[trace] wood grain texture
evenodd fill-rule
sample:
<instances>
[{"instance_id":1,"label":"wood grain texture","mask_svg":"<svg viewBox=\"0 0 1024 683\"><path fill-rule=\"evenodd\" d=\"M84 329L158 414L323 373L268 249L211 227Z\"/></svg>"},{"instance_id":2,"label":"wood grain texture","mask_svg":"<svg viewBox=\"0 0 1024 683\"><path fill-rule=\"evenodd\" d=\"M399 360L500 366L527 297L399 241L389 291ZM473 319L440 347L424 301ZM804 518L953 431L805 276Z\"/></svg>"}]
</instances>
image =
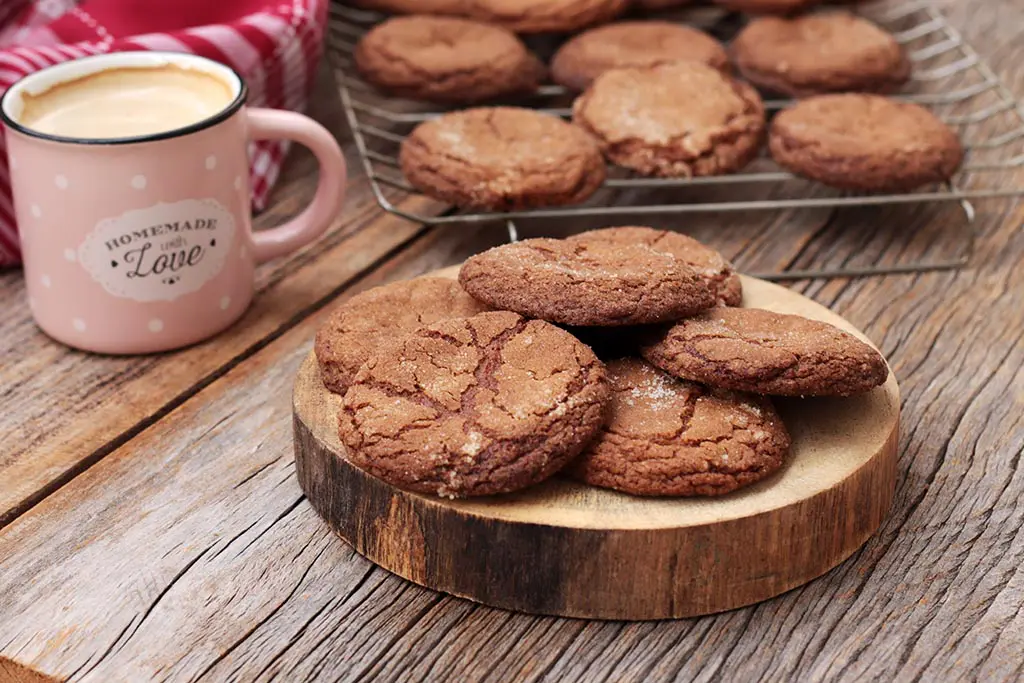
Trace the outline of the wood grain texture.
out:
<instances>
[{"instance_id":1,"label":"wood grain texture","mask_svg":"<svg viewBox=\"0 0 1024 683\"><path fill-rule=\"evenodd\" d=\"M336 430L341 399L324 388L315 357L311 353L300 367L293 394L297 477L311 504L340 536L375 563L423 586L489 605L523 612L587 618L641 620L689 617L725 611L774 597L823 574L854 553L881 524L893 499L900 395L894 379L865 395L844 399L775 400L794 443L783 471L742 491L717 499L642 498L591 487L558 477L516 494L455 501L401 491L349 464ZM743 278L744 305L820 319L857 333L848 323L819 305L787 289L751 278ZM558 548L542 562L519 562L539 548ZM456 278L457 268L434 274Z\"/></svg>"},{"instance_id":2,"label":"wood grain texture","mask_svg":"<svg viewBox=\"0 0 1024 683\"><path fill-rule=\"evenodd\" d=\"M978 248L972 268L961 272L794 284L865 331L890 359L903 391L903 431L893 511L880 531L851 559L810 584L760 605L705 618L659 623L593 622L507 613L424 590L374 567L335 538L304 501L291 469L288 387L323 315L314 304L243 357L227 363L168 409L131 432L96 433L79 427L48 443L51 451L72 448L79 437L96 446L94 465L65 485L40 493L41 502L0 532L0 656L57 677L78 680L282 680L649 681L775 680L1014 681L1024 677L1024 467L1024 268L1024 211L1016 201L979 203ZM954 207L735 214L665 222L719 245L748 273L783 266L863 264L947 251L961 224ZM1019 98L1024 95L1022 0L954 1L943 9ZM4 407L40 417L18 440L46 438L88 404L86 383L103 392L92 365L55 355L34 361L32 372L46 372L59 397L42 384L5 394ZM435 269L503 239L501 233L484 226L419 232L348 290L339 276L323 296L346 295L354 289ZM3 368L19 360L27 338L7 330L23 325L29 313L17 304L1 311ZM17 275L3 275L4 301L21 301ZM994 175L977 183L1024 183L1020 172ZM320 260L312 252L289 266L295 276ZM0 430L5 455L16 419ZM92 407L93 421L121 419ZM530 230L564 229L563 223L529 226ZM341 247L327 254L344 262ZM312 275L303 287L323 284Z\"/></svg>"}]
</instances>

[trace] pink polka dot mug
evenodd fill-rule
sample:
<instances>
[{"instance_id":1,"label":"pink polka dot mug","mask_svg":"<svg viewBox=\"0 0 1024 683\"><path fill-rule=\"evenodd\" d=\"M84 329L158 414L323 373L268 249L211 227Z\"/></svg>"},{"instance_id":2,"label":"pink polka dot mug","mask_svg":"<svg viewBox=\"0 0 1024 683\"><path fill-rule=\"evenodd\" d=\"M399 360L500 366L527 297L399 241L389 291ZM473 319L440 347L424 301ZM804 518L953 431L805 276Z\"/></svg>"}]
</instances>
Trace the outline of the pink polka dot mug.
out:
<instances>
[{"instance_id":1,"label":"pink polka dot mug","mask_svg":"<svg viewBox=\"0 0 1024 683\"><path fill-rule=\"evenodd\" d=\"M245 107L246 87L237 72L216 62L188 54L129 52L94 56L45 68L17 82L0 99L0 118L5 126L15 212L20 232L29 305L41 330L67 345L100 353L129 354L165 351L196 343L229 327L243 315L253 298L255 265L295 250L321 236L341 208L347 171L339 146L329 132L313 120L293 112ZM315 198L301 214L278 228L252 233L247 143L254 139L290 139L310 148L321 168ZM199 75L213 95L193 96L191 77Z\"/></svg>"}]
</instances>

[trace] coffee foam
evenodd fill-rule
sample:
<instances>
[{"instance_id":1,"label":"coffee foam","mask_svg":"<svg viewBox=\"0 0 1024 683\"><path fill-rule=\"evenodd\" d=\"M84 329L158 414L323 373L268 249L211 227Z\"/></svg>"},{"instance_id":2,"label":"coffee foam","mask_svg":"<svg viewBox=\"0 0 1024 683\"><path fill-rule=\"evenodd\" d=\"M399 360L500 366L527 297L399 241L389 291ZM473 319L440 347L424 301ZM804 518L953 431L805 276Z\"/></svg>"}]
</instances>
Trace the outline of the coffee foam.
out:
<instances>
[{"instance_id":1,"label":"coffee foam","mask_svg":"<svg viewBox=\"0 0 1024 683\"><path fill-rule=\"evenodd\" d=\"M169 64L155 67L125 67L108 69L58 84L38 94L23 93L21 114L16 119L25 127L44 134L85 139L110 139L151 135L179 129L212 117L227 107L234 98L232 87L219 78L206 72Z\"/></svg>"}]
</instances>

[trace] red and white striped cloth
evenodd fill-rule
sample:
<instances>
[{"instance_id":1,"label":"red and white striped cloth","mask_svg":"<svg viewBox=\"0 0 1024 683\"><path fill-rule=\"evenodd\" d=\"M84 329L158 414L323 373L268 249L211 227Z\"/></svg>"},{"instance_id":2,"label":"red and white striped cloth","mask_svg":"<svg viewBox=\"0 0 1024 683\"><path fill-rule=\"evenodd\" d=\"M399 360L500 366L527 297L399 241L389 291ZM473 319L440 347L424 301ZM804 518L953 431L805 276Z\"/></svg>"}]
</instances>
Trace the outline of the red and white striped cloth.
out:
<instances>
[{"instance_id":1,"label":"red and white striped cloth","mask_svg":"<svg viewBox=\"0 0 1024 683\"><path fill-rule=\"evenodd\" d=\"M89 55L145 49L194 53L226 63L243 75L249 87L251 105L302 111L305 107L321 52L328 0L75 0L0 0L0 93L23 76L46 66ZM286 151L286 143L261 141L251 145L250 154L254 207L262 208L276 179ZM20 262L17 233L12 203L5 142L0 137L0 267Z\"/></svg>"}]
</instances>

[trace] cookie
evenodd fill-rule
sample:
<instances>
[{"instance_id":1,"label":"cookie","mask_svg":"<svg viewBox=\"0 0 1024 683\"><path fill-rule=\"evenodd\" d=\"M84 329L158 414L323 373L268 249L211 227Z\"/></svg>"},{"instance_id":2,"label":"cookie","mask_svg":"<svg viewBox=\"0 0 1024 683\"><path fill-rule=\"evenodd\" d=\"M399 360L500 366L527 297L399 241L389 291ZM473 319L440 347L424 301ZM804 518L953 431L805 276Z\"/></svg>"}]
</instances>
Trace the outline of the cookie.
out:
<instances>
[{"instance_id":1,"label":"cookie","mask_svg":"<svg viewBox=\"0 0 1024 683\"><path fill-rule=\"evenodd\" d=\"M763 479L780 468L790 446L790 439L783 423L767 399L703 386L699 384L670 377L642 360L627 358L609 362L607 369L612 391L608 419L600 434L566 470L569 475L592 485L642 496L713 496L725 494Z\"/></svg>"},{"instance_id":2,"label":"cookie","mask_svg":"<svg viewBox=\"0 0 1024 683\"><path fill-rule=\"evenodd\" d=\"M738 306L742 299L742 285L739 277L734 271L732 265L717 251L686 235L645 227L613 227L581 233L566 239L570 242L593 243L599 241L615 244L630 245L644 245L659 252L670 254L693 268L715 292L718 304Z\"/></svg>"},{"instance_id":3,"label":"cookie","mask_svg":"<svg viewBox=\"0 0 1024 683\"><path fill-rule=\"evenodd\" d=\"M361 8L394 14L450 15L457 16L467 14L469 3L473 0L351 0L351 4Z\"/></svg>"},{"instance_id":4,"label":"cookie","mask_svg":"<svg viewBox=\"0 0 1024 683\"><path fill-rule=\"evenodd\" d=\"M616 326L646 324L677 320L715 305L715 292L694 269L670 255L641 244L633 245L596 241L592 243L542 238L536 238L499 246L469 258L460 269L459 281L472 296L494 308L514 311L530 317L573 326Z\"/></svg>"},{"instance_id":5,"label":"cookie","mask_svg":"<svg viewBox=\"0 0 1024 683\"><path fill-rule=\"evenodd\" d=\"M392 18L374 27L359 42L354 53L356 67L366 81L390 93L421 100L444 103L467 103L533 91L545 76L545 67L511 31L468 19L427 16L402 16Z\"/></svg>"},{"instance_id":6,"label":"cookie","mask_svg":"<svg viewBox=\"0 0 1024 683\"><path fill-rule=\"evenodd\" d=\"M729 64L726 51L718 41L702 31L680 24L661 21L631 21L611 24L591 29L570 39L556 52L551 64L551 73L555 82L575 90L583 90L598 76L608 70L627 67L643 67L677 61L694 61L706 64L720 70L728 70Z\"/></svg>"},{"instance_id":7,"label":"cookie","mask_svg":"<svg viewBox=\"0 0 1024 683\"><path fill-rule=\"evenodd\" d=\"M409 183L425 194L464 207L498 210L511 210L578 203L594 193L604 181L606 170L600 152L593 141L582 131L557 117L525 109L506 107L470 109L446 114L417 126L401 145L400 166Z\"/></svg>"},{"instance_id":8,"label":"cookie","mask_svg":"<svg viewBox=\"0 0 1024 683\"><path fill-rule=\"evenodd\" d=\"M616 164L649 176L690 177L731 173L740 169L756 156L764 134L765 122L763 103L752 87L733 79L706 65L693 62L676 62L652 67L619 69L603 73L573 104L573 121L596 139L606 157Z\"/></svg>"},{"instance_id":9,"label":"cookie","mask_svg":"<svg viewBox=\"0 0 1024 683\"><path fill-rule=\"evenodd\" d=\"M754 15L787 15L797 13L822 4L822 0L711 0L714 4L731 11Z\"/></svg>"},{"instance_id":10,"label":"cookie","mask_svg":"<svg viewBox=\"0 0 1024 683\"><path fill-rule=\"evenodd\" d=\"M515 491L547 479L574 458L601 428L609 392L603 364L570 334L546 322L526 319L511 312L491 312L432 324L377 350L364 365L345 395L339 415L339 434L350 461L374 476L405 489L448 497L478 496Z\"/></svg>"},{"instance_id":11,"label":"cookie","mask_svg":"<svg viewBox=\"0 0 1024 683\"><path fill-rule=\"evenodd\" d=\"M381 286L356 295L337 308L317 333L314 348L324 385L332 392L343 394L360 368L382 340L413 331L425 325L455 317L464 317L488 310L486 306L468 295L456 281L446 278L423 277Z\"/></svg>"},{"instance_id":12,"label":"cookie","mask_svg":"<svg viewBox=\"0 0 1024 683\"><path fill-rule=\"evenodd\" d=\"M731 57L743 77L762 88L789 96L802 97L822 93L856 91L882 93L896 91L909 77L912 65L901 47L890 34L869 21L847 12L835 11L803 16L790 19L767 17L753 20L736 36L730 46Z\"/></svg>"},{"instance_id":13,"label":"cookie","mask_svg":"<svg viewBox=\"0 0 1024 683\"><path fill-rule=\"evenodd\" d=\"M865 191L909 191L926 184L949 179L961 164L964 155L963 148L955 132L927 110L915 104L897 102L877 95L857 94L838 94L817 96L803 100L777 114L772 123L769 139L769 148L775 161L791 172L837 188Z\"/></svg>"},{"instance_id":14,"label":"cookie","mask_svg":"<svg viewBox=\"0 0 1024 683\"><path fill-rule=\"evenodd\" d=\"M469 0L469 14L477 19L506 27L518 33L572 32L588 26L612 20L627 8L630 0Z\"/></svg>"},{"instance_id":15,"label":"cookie","mask_svg":"<svg viewBox=\"0 0 1024 683\"><path fill-rule=\"evenodd\" d=\"M680 378L701 382L713 387L764 394L791 396L846 396L865 392L884 383L888 376L888 367L878 352L852 335L826 323L797 316L756 309L718 307L695 317L681 321L642 346L642 356L658 367Z\"/></svg>"}]
</instances>

